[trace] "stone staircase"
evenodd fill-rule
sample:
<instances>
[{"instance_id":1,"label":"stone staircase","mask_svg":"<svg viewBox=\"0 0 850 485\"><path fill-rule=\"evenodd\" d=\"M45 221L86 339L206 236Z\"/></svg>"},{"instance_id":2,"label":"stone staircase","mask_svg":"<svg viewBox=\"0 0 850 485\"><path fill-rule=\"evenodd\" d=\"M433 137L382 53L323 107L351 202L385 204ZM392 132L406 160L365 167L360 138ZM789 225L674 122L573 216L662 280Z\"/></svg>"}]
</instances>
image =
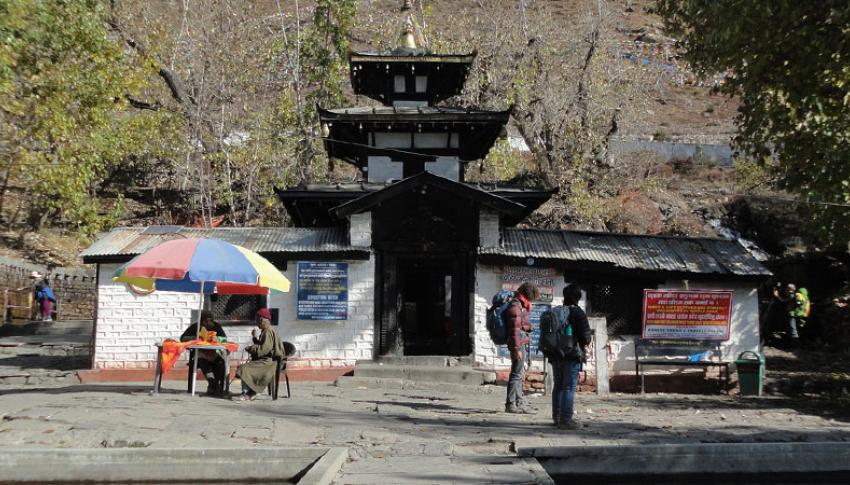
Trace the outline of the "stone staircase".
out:
<instances>
[{"instance_id":1,"label":"stone staircase","mask_svg":"<svg viewBox=\"0 0 850 485\"><path fill-rule=\"evenodd\" d=\"M93 320L62 320L49 322L37 321L33 321L21 323L8 323L0 325L0 338L11 336L20 336L43 335L55 336L62 335L83 336L88 339L92 336Z\"/></svg>"},{"instance_id":2,"label":"stone staircase","mask_svg":"<svg viewBox=\"0 0 850 485\"><path fill-rule=\"evenodd\" d=\"M78 383L77 370L90 368L92 322L83 320L52 322L31 322L23 324L8 324L0 326L0 385L16 386L29 385L69 385Z\"/></svg>"},{"instance_id":3,"label":"stone staircase","mask_svg":"<svg viewBox=\"0 0 850 485\"><path fill-rule=\"evenodd\" d=\"M496 379L495 373L491 371L483 371L472 368L472 357L423 356L404 356L402 357L384 357L374 360L361 360L356 363L352 376L344 376L337 379L336 386L345 388L364 389L406 389L436 391L440 390L466 392L472 391L493 392L493 388L488 384L494 384Z\"/></svg>"}]
</instances>

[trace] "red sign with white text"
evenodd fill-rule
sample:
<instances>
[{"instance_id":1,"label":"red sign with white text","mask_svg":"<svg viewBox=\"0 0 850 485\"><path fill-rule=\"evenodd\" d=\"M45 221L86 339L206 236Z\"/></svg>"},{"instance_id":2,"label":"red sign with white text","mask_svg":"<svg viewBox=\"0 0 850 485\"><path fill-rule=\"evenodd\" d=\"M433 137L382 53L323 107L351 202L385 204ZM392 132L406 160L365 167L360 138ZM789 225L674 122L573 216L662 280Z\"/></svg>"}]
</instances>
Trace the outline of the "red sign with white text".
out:
<instances>
[{"instance_id":1,"label":"red sign with white text","mask_svg":"<svg viewBox=\"0 0 850 485\"><path fill-rule=\"evenodd\" d=\"M731 309L733 291L727 290L644 290L642 337L650 339L724 340L728 340L730 333Z\"/></svg>"}]
</instances>

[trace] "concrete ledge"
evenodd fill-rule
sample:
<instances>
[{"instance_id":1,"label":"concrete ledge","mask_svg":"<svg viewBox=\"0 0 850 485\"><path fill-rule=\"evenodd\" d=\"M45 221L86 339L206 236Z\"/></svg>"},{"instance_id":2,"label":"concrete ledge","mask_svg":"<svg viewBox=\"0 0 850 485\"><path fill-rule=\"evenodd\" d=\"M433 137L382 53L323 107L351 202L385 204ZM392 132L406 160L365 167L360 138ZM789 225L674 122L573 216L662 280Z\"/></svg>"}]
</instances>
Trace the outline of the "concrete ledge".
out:
<instances>
[{"instance_id":1,"label":"concrete ledge","mask_svg":"<svg viewBox=\"0 0 850 485\"><path fill-rule=\"evenodd\" d=\"M88 369L77 371L80 382L84 384L110 382L148 382L153 383L155 369ZM335 368L295 368L287 370L291 382L332 382L341 376L352 373L353 367L339 367ZM183 367L173 369L163 376L164 381L186 381L188 376L188 369ZM235 377L235 365L231 370Z\"/></svg>"},{"instance_id":2,"label":"concrete ledge","mask_svg":"<svg viewBox=\"0 0 850 485\"><path fill-rule=\"evenodd\" d=\"M162 482L189 481L201 483L207 481L248 481L271 480L302 484L323 485L331 483L345 460L348 451L343 448L330 448L312 447L306 448L195 449L40 449L6 450L0 454L0 475L5 483L23 483L126 482L135 481Z\"/></svg>"},{"instance_id":3,"label":"concrete ledge","mask_svg":"<svg viewBox=\"0 0 850 485\"><path fill-rule=\"evenodd\" d=\"M348 458L348 450L340 447L329 448L324 455L311 466L307 473L302 476L296 483L299 485L324 485L332 483L344 464Z\"/></svg>"},{"instance_id":4,"label":"concrete ledge","mask_svg":"<svg viewBox=\"0 0 850 485\"><path fill-rule=\"evenodd\" d=\"M618 478L659 477L674 475L690 476L699 475L712 476L723 475L738 476L754 474L837 474L850 476L850 443L842 442L798 443L714 443L611 446L580 446L524 447L520 441L517 445L518 456L538 459L549 474L555 477L578 477Z\"/></svg>"}]
</instances>

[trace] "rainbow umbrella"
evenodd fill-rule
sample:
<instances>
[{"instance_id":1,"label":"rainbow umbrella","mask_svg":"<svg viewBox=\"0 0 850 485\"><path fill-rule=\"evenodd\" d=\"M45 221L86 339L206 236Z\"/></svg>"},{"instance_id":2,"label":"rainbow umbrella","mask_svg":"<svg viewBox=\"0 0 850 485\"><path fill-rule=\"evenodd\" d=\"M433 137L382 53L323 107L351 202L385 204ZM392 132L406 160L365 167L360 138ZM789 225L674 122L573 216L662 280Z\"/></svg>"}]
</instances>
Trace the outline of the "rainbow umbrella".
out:
<instances>
[{"instance_id":1,"label":"rainbow umbrella","mask_svg":"<svg viewBox=\"0 0 850 485\"><path fill-rule=\"evenodd\" d=\"M136 257L118 269L113 276L113 281L126 283L147 292L156 290L213 294L266 294L270 291L289 292L290 282L275 266L257 253L239 246L215 239L186 238L167 241Z\"/></svg>"},{"instance_id":2,"label":"rainbow umbrella","mask_svg":"<svg viewBox=\"0 0 850 485\"><path fill-rule=\"evenodd\" d=\"M207 294L250 294L267 295L270 291L289 292L290 282L272 263L251 250L219 240L198 238L184 238L165 242L134 258L116 271L113 276L113 281L126 283L136 292L146 294L157 290ZM198 308L203 310L203 297ZM200 330L200 310L197 323Z\"/></svg>"}]
</instances>

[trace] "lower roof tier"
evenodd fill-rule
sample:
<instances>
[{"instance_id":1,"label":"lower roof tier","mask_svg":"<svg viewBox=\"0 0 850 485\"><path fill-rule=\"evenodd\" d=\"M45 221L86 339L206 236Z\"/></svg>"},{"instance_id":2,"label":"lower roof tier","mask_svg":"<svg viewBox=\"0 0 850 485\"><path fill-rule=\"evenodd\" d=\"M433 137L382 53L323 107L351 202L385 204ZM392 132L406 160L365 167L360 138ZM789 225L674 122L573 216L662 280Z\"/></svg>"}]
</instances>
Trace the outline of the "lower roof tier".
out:
<instances>
[{"instance_id":1,"label":"lower roof tier","mask_svg":"<svg viewBox=\"0 0 850 485\"><path fill-rule=\"evenodd\" d=\"M333 211L342 205L386 189L393 184L371 183L351 183L347 184L314 184L288 189L274 189L290 215L293 225L300 227L315 227L341 225L345 224L345 219L337 216ZM461 185L499 197L520 205L522 209L515 213L504 215L504 222L510 225L514 225L522 221L549 199L558 189L551 190L501 187L493 183L458 183Z\"/></svg>"}]
</instances>

